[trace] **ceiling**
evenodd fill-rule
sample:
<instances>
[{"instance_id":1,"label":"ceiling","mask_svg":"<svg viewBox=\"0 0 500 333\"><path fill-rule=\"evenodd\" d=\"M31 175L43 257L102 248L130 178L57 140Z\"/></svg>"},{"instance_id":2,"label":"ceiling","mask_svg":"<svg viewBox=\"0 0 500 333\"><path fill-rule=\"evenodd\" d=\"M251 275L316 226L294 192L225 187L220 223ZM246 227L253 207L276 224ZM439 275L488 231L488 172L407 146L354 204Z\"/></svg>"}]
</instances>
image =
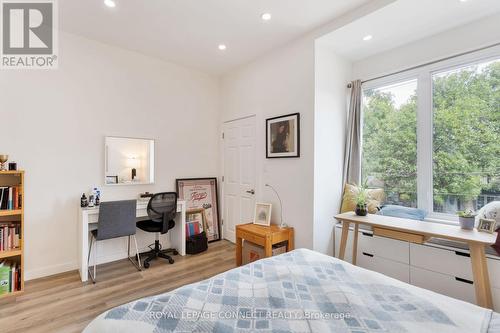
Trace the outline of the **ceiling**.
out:
<instances>
[{"instance_id":1,"label":"ceiling","mask_svg":"<svg viewBox=\"0 0 500 333\"><path fill-rule=\"evenodd\" d=\"M457 0L399 0L355 21L323 37L322 40L334 47L337 53L353 61L357 61L375 54L434 35L485 17L500 12L500 0L468 0L464 2ZM368 41L363 41L363 36L372 35L372 39ZM498 35L498 30L490 33Z\"/></svg>"},{"instance_id":2,"label":"ceiling","mask_svg":"<svg viewBox=\"0 0 500 333\"><path fill-rule=\"evenodd\" d=\"M365 3L370 0L143 0L139 1L127 0L115 0L116 8L109 8L104 5L104 0L59 0L60 20L60 28L65 31L194 68L213 74L221 74L250 61L275 47L286 43L315 28L320 26ZM265 23L260 16L265 12L272 13L272 19ZM224 52L218 49L220 43L228 46Z\"/></svg>"}]
</instances>

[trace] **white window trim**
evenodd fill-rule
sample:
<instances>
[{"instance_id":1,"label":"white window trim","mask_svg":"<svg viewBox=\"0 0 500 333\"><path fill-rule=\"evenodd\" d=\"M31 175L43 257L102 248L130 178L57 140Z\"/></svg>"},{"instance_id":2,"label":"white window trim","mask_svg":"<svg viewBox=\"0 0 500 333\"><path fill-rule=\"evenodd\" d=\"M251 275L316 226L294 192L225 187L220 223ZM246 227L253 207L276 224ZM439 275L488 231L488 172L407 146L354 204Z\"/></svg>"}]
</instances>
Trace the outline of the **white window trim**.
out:
<instances>
[{"instance_id":1,"label":"white window trim","mask_svg":"<svg viewBox=\"0 0 500 333\"><path fill-rule=\"evenodd\" d=\"M362 89L364 90L374 89L407 81L417 79L417 193L417 207L426 211L428 214L426 221L450 224L458 224L458 220L457 216L453 214L433 212L433 150L432 146L433 142L433 103L432 96L433 86L432 75L443 72L493 60L500 58L500 46L495 46L490 48L434 63L414 69L387 76L364 83Z\"/></svg>"}]
</instances>

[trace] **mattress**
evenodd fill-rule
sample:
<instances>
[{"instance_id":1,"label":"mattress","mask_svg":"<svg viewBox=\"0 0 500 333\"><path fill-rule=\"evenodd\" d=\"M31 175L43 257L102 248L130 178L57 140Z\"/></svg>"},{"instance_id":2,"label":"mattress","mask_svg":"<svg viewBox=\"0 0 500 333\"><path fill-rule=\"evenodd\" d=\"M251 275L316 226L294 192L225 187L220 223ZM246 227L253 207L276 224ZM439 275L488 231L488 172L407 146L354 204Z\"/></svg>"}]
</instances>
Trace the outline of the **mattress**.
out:
<instances>
[{"instance_id":1,"label":"mattress","mask_svg":"<svg viewBox=\"0 0 500 333\"><path fill-rule=\"evenodd\" d=\"M378 273L367 270L329 256L305 249L300 249L277 256L264 259L226 272L203 281L185 286L170 292L137 300L106 311L91 322L86 328L84 333L131 332L350 332L356 333L367 332L429 332L452 333L463 332L500 333L500 316L492 311L401 282Z\"/></svg>"}]
</instances>

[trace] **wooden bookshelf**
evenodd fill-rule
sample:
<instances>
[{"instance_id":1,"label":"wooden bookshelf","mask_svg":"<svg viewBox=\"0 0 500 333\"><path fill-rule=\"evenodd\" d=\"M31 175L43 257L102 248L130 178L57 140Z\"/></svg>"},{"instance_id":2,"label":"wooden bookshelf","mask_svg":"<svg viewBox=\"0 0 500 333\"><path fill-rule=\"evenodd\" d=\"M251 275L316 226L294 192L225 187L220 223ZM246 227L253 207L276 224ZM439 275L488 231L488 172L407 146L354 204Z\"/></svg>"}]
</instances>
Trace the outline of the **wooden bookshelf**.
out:
<instances>
[{"instance_id":1,"label":"wooden bookshelf","mask_svg":"<svg viewBox=\"0 0 500 333\"><path fill-rule=\"evenodd\" d=\"M0 299L6 297L20 295L24 290L24 209L25 205L24 180L24 171L20 170L18 171L0 171L0 187L13 186L18 186L20 195L21 195L20 209L6 210L0 210L0 222L14 222L20 224L20 247L18 248L6 251L0 251L0 260L10 259L13 261L18 262L21 269L21 288L20 290L0 295ZM10 216L16 220L9 221Z\"/></svg>"}]
</instances>

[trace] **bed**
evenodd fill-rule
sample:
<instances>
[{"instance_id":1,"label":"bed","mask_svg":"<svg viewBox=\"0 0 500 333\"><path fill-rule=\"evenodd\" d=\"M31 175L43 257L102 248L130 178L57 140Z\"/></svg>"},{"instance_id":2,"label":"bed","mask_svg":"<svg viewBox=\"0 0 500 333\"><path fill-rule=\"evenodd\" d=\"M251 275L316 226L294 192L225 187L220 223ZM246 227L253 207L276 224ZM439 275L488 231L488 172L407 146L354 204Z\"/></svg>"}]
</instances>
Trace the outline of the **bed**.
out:
<instances>
[{"instance_id":1,"label":"bed","mask_svg":"<svg viewBox=\"0 0 500 333\"><path fill-rule=\"evenodd\" d=\"M401 282L378 273L354 266L338 259L305 249L299 249L278 256L261 260L226 272L204 281L188 285L167 293L137 300L106 311L91 322L85 329L84 333L133 332L277 332L389 332L492 333L500 333L500 315L486 309Z\"/></svg>"}]
</instances>

